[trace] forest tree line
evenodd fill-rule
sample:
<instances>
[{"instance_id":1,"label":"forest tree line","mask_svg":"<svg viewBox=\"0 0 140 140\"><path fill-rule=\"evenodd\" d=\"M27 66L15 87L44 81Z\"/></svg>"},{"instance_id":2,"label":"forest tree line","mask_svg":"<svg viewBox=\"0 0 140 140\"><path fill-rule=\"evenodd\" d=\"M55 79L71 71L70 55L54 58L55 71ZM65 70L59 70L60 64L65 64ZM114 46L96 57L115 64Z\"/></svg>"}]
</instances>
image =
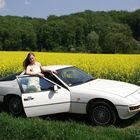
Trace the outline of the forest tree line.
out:
<instances>
[{"instance_id":1,"label":"forest tree line","mask_svg":"<svg viewBox=\"0 0 140 140\"><path fill-rule=\"evenodd\" d=\"M11 16L0 16L0 51L37 51L70 52L74 52L97 53L140 53L140 9L133 12L123 11L94 12L87 10L86 11L68 15L60 16L50 15L47 19L27 17L27 16L23 17Z\"/></svg>"}]
</instances>

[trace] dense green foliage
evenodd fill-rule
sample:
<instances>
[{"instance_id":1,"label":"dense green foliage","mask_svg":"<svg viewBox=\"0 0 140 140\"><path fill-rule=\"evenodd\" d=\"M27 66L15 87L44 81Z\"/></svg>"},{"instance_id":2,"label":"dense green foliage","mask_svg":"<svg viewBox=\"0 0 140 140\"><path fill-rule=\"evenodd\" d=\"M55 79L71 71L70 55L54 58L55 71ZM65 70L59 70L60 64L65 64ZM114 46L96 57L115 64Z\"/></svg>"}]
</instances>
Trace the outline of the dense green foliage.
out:
<instances>
[{"instance_id":1,"label":"dense green foliage","mask_svg":"<svg viewBox=\"0 0 140 140\"><path fill-rule=\"evenodd\" d=\"M27 17L5 16L0 16L0 50L21 50L44 51L78 52L101 53L140 53L140 10L138 10L133 12L121 11L97 12L90 11L86 11L65 16L58 17L53 15L48 17L47 19L43 19Z\"/></svg>"},{"instance_id":2,"label":"dense green foliage","mask_svg":"<svg viewBox=\"0 0 140 140\"><path fill-rule=\"evenodd\" d=\"M68 117L67 119L66 117L60 120L59 117L54 119L54 118L26 118L18 117L20 118L15 118L5 113L0 113L0 139L3 140L26 140L24 139L31 140L120 140L139 140L140 138L140 130L139 125L140 127L140 121L138 118L132 121L128 121L132 124L128 124L123 122L124 126L120 124L118 128L118 126L100 127L91 126L85 122L79 121L75 121L74 118Z\"/></svg>"}]
</instances>

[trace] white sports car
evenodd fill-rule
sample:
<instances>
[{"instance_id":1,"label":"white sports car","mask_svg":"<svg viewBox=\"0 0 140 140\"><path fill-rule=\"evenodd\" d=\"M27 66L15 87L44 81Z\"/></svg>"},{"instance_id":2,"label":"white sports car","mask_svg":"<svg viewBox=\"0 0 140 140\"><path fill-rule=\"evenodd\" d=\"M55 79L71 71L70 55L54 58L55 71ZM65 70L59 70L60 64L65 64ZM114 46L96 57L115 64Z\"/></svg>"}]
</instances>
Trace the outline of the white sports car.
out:
<instances>
[{"instance_id":1,"label":"white sports car","mask_svg":"<svg viewBox=\"0 0 140 140\"><path fill-rule=\"evenodd\" d=\"M84 72L78 68L74 66L62 65L56 65L52 66L45 66L44 69L49 70L54 70L58 72L55 74L47 73L49 72L44 73L46 78L36 77L37 76L32 76L21 74L17 76L16 75L11 75L5 78L0 79L0 102L4 104L12 115L19 115L24 111L27 117L39 116L44 115L66 112L73 113L83 114L87 114L91 121L95 125L105 125L114 124L118 118L122 119L126 119L130 118L136 114L140 111L140 87L135 85L123 82L111 80L99 79L95 79L90 75Z\"/></svg>"}]
</instances>

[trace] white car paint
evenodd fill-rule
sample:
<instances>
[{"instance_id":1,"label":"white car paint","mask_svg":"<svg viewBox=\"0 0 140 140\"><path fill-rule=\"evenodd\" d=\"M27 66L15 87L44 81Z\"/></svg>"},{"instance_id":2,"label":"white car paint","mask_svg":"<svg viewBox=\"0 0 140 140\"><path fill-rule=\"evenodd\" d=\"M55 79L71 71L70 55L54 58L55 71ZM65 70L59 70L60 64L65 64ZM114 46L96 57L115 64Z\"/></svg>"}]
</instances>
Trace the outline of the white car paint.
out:
<instances>
[{"instance_id":1,"label":"white car paint","mask_svg":"<svg viewBox=\"0 0 140 140\"><path fill-rule=\"evenodd\" d=\"M71 112L85 114L86 112L86 106L89 101L96 98L105 99L112 102L115 105L118 112L119 117L122 119L127 119L133 116L137 113L138 113L140 109L139 109L134 112L130 112L128 107L131 106L135 106L140 105L140 93L138 93L138 89L140 89L139 87L128 83L114 81L112 80L107 80L107 82L109 82L112 87L113 88L109 88L108 85L104 79L96 79L96 80L83 84L77 86L71 87L70 86L71 96ZM125 89L130 92L125 92L126 91L120 89ZM100 82L102 83L100 86ZM81 105L82 107L82 108L80 107ZM131 87L133 88L130 88ZM123 94L124 93L124 96Z\"/></svg>"},{"instance_id":2,"label":"white car paint","mask_svg":"<svg viewBox=\"0 0 140 140\"><path fill-rule=\"evenodd\" d=\"M112 80L99 79L95 79L91 81L72 86L68 84L61 79L59 77L57 74L53 74L53 76L63 83L63 86L50 80L46 78L43 78L53 84L54 84L54 89L57 85L58 88L53 90L41 91L30 93L27 92L23 94L21 88L18 83L19 81L18 79L22 77L26 77L28 75L23 75L23 73L17 77L17 80L9 81L0 81L0 102L3 102L6 95L11 94L20 96L22 100L24 110L28 118L29 117L38 116L52 114L65 112L83 114L87 114L87 107L88 103L92 100L94 103L94 99L103 99L109 101L116 108L119 118L123 119L127 119L130 118L136 114L140 111L140 86L136 86L136 85L124 82ZM44 66L43 69L46 70L58 71L62 69L66 69L74 66L68 65L54 65L52 66ZM134 107L134 109L130 109L130 107Z\"/></svg>"},{"instance_id":3,"label":"white car paint","mask_svg":"<svg viewBox=\"0 0 140 140\"><path fill-rule=\"evenodd\" d=\"M87 105L90 100L98 98L105 99L113 103L115 106L117 110L118 114L121 119L126 119L130 118L136 114L140 111L140 107L137 110L131 111L129 109L130 106L140 106L140 92L140 87L136 85L124 82L112 80L99 79L95 79L95 80L79 85L71 87L70 87L64 83L70 91L71 97L70 102L71 100L71 105L70 112L75 113L87 114L86 113L86 109ZM54 65L52 66L47 66L43 67L46 69L53 70L65 69L63 68L73 67L69 65Z\"/></svg>"},{"instance_id":4,"label":"white car paint","mask_svg":"<svg viewBox=\"0 0 140 140\"><path fill-rule=\"evenodd\" d=\"M43 115L52 114L63 112L69 112L70 104L70 95L69 91L68 91L63 88L59 88L57 92L52 91L45 91L33 93L30 93L22 94L22 100L25 112L27 116L28 117L39 116Z\"/></svg>"}]
</instances>

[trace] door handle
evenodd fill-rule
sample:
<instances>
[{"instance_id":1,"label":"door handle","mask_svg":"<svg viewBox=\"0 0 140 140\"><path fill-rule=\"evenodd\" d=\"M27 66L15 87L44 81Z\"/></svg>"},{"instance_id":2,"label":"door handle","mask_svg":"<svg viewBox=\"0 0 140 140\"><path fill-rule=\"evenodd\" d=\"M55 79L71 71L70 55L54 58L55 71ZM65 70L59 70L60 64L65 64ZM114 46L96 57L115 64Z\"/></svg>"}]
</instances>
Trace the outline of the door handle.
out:
<instances>
[{"instance_id":1,"label":"door handle","mask_svg":"<svg viewBox=\"0 0 140 140\"><path fill-rule=\"evenodd\" d=\"M27 101L35 99L34 98L30 96L26 98L24 98L24 101Z\"/></svg>"}]
</instances>

